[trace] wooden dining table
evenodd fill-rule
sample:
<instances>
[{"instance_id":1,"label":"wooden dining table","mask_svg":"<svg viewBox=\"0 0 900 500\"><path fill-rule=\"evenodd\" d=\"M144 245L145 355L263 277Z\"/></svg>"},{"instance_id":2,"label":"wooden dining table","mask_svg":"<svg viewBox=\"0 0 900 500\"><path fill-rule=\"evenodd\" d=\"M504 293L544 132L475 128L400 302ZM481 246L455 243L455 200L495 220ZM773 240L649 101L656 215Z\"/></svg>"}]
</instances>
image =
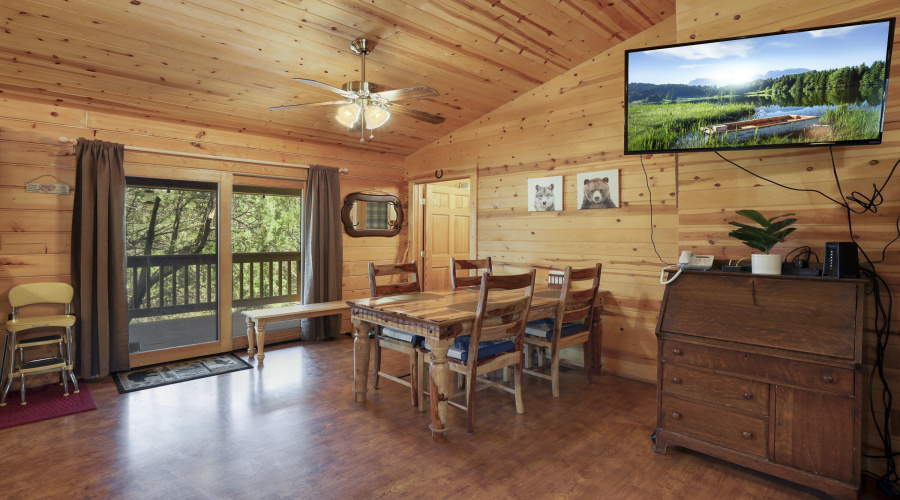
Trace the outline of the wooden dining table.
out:
<instances>
[{"instance_id":1,"label":"wooden dining table","mask_svg":"<svg viewBox=\"0 0 900 500\"><path fill-rule=\"evenodd\" d=\"M472 331L479 292L477 288L450 291L414 293L387 297L347 300L351 310L351 320L354 326L354 390L356 402L366 402L371 340L369 335L377 325L393 328L423 336L431 351L430 375L429 380L431 394L430 403L432 422L430 426L434 442L446 441L447 427L448 398L451 393L451 374L447 357L448 349L453 345L455 337L469 335ZM528 317L528 321L555 316L560 292L544 285L536 287ZM591 328L599 334L603 295L599 295L595 303L595 320ZM504 293L518 294L522 292L502 292L491 297L495 300L502 300Z\"/></svg>"}]
</instances>

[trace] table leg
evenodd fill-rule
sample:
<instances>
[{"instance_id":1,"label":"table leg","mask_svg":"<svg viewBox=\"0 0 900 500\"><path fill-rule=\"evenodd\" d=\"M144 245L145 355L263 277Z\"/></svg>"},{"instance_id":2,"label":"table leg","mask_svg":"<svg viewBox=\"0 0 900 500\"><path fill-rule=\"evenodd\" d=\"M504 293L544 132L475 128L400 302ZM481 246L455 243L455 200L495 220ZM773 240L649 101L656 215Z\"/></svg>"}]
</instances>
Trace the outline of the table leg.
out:
<instances>
[{"instance_id":1,"label":"table leg","mask_svg":"<svg viewBox=\"0 0 900 500\"><path fill-rule=\"evenodd\" d=\"M432 433L433 441L438 442L446 441L448 405L448 399L451 392L451 373L447 359L447 353L451 343L447 341L443 341L431 346L431 356L430 383L432 423L430 427ZM475 381L467 381L471 384Z\"/></svg>"},{"instance_id":2,"label":"table leg","mask_svg":"<svg viewBox=\"0 0 900 500\"><path fill-rule=\"evenodd\" d=\"M256 333L257 354L256 356L258 361L262 362L265 356L264 354L265 332L265 320L257 318L255 327Z\"/></svg>"},{"instance_id":3,"label":"table leg","mask_svg":"<svg viewBox=\"0 0 900 500\"><path fill-rule=\"evenodd\" d=\"M248 344L248 356L252 359L254 352L254 347L255 329L254 322L252 318L246 315L247 332Z\"/></svg>"},{"instance_id":4,"label":"table leg","mask_svg":"<svg viewBox=\"0 0 900 500\"><path fill-rule=\"evenodd\" d=\"M353 390L356 402L365 402L367 389L370 352L370 343L369 332L372 328L371 324L361 321L354 320L354 385Z\"/></svg>"}]
</instances>

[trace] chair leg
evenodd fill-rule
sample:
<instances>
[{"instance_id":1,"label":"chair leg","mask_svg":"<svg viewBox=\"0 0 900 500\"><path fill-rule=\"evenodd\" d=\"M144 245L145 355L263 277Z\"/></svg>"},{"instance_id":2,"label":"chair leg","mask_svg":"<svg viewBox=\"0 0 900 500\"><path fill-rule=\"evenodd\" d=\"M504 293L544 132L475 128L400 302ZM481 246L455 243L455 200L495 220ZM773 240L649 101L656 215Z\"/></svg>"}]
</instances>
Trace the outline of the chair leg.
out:
<instances>
[{"instance_id":1,"label":"chair leg","mask_svg":"<svg viewBox=\"0 0 900 500\"><path fill-rule=\"evenodd\" d=\"M551 379L552 393L553 397L559 397L559 376L560 354L559 349L552 349L551 356Z\"/></svg>"},{"instance_id":2,"label":"chair leg","mask_svg":"<svg viewBox=\"0 0 900 500\"><path fill-rule=\"evenodd\" d=\"M74 393L79 393L80 389L78 385L77 378L74 372L74 365L72 348L73 342L71 327L67 327L66 332L66 337L67 341L66 344L67 355L66 359L69 375L72 381L74 388Z\"/></svg>"},{"instance_id":3,"label":"chair leg","mask_svg":"<svg viewBox=\"0 0 900 500\"><path fill-rule=\"evenodd\" d=\"M515 368L514 375L514 384L516 407L517 414L524 414L524 405L522 393L523 393L524 377L524 367L521 359L520 362Z\"/></svg>"},{"instance_id":4,"label":"chair leg","mask_svg":"<svg viewBox=\"0 0 900 500\"><path fill-rule=\"evenodd\" d=\"M418 352L418 410L423 413L426 409L424 391L425 386L430 383L430 375L428 371L425 367L427 358L430 357L428 353Z\"/></svg>"},{"instance_id":5,"label":"chair leg","mask_svg":"<svg viewBox=\"0 0 900 500\"><path fill-rule=\"evenodd\" d=\"M471 435L475 433L475 413L476 409L475 398L476 392L475 390L477 373L473 370L468 372L466 388L466 398L467 402L466 405L467 417L468 431Z\"/></svg>"},{"instance_id":6,"label":"chair leg","mask_svg":"<svg viewBox=\"0 0 900 500\"><path fill-rule=\"evenodd\" d=\"M589 384L592 382L592 341L589 337L588 341L583 344L583 367L584 365L586 383Z\"/></svg>"},{"instance_id":7,"label":"chair leg","mask_svg":"<svg viewBox=\"0 0 900 500\"><path fill-rule=\"evenodd\" d=\"M12 373L10 373L5 382L2 393L2 397L0 397L0 406L6 406L6 400L8 392L11 387L12 381Z\"/></svg>"},{"instance_id":8,"label":"chair leg","mask_svg":"<svg viewBox=\"0 0 900 500\"><path fill-rule=\"evenodd\" d=\"M62 384L64 388L64 397L70 396L69 395L68 381L67 374L67 368L63 367L60 374L61 376Z\"/></svg>"},{"instance_id":9,"label":"chair leg","mask_svg":"<svg viewBox=\"0 0 900 500\"><path fill-rule=\"evenodd\" d=\"M24 373L23 373L19 376L21 377L20 398L20 404L22 405L26 405L26 399L25 395L26 387L26 382L25 378L26 378Z\"/></svg>"},{"instance_id":10,"label":"chair leg","mask_svg":"<svg viewBox=\"0 0 900 500\"><path fill-rule=\"evenodd\" d=\"M411 394L411 404L416 407L420 406L418 401L419 393L419 357L417 348L413 347L409 357L410 384Z\"/></svg>"},{"instance_id":11,"label":"chair leg","mask_svg":"<svg viewBox=\"0 0 900 500\"><path fill-rule=\"evenodd\" d=\"M373 343L374 351L374 365L373 388L378 390L380 377L379 376L381 369L381 351L379 339L379 333L380 333L377 329L376 331Z\"/></svg>"}]
</instances>

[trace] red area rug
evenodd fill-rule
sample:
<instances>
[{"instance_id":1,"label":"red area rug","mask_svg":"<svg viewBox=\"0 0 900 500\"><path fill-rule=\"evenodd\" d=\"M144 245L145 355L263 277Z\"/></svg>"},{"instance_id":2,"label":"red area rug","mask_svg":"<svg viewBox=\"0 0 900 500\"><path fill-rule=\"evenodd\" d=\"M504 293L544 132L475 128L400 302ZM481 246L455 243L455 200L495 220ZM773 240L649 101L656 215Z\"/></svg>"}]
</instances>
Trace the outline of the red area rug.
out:
<instances>
[{"instance_id":1,"label":"red area rug","mask_svg":"<svg viewBox=\"0 0 900 500\"><path fill-rule=\"evenodd\" d=\"M69 385L70 393L67 397L63 397L63 387L57 383L26 389L26 405L20 405L20 391L9 390L6 406L0 407L0 429L6 428L91 410L96 410L97 406L85 382L79 381L80 393L74 393L71 383Z\"/></svg>"}]
</instances>

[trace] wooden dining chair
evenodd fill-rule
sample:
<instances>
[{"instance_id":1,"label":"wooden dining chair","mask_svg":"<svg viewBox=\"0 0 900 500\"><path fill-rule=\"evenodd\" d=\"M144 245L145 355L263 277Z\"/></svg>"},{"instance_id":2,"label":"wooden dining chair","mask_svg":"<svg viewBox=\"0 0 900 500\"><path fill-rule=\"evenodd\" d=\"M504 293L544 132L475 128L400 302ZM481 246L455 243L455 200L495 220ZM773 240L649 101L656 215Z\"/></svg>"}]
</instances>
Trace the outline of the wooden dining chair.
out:
<instances>
[{"instance_id":1,"label":"wooden dining chair","mask_svg":"<svg viewBox=\"0 0 900 500\"><path fill-rule=\"evenodd\" d=\"M457 338L448 352L448 365L451 371L466 375L465 405L449 400L450 405L467 412L468 433L475 433L475 393L490 386L515 394L516 410L519 415L525 413L522 394L523 382L523 365L524 333L534 289L535 270L525 274L493 276L489 273L482 274L479 296L471 335ZM515 367L514 388L478 376L507 367ZM521 290L522 295L508 293Z\"/></svg>"},{"instance_id":2,"label":"wooden dining chair","mask_svg":"<svg viewBox=\"0 0 900 500\"><path fill-rule=\"evenodd\" d=\"M381 376L410 388L412 405L418 406L419 387L418 382L421 376L422 364L418 362L419 349L425 337L400 330L386 327L377 326L374 339L374 367L373 388L378 389ZM377 265L369 262L369 279L371 296L374 298L421 292L421 283L417 263L414 261L409 263ZM409 358L409 380L404 380L405 375L395 376L381 371L382 347L407 354ZM405 281L396 282L392 279L396 276L402 276Z\"/></svg>"},{"instance_id":3,"label":"wooden dining chair","mask_svg":"<svg viewBox=\"0 0 900 500\"><path fill-rule=\"evenodd\" d=\"M532 369L525 369L526 373L550 380L553 397L559 397L560 350L583 343L583 359L586 382L591 383L591 365L590 332L593 320L594 307L601 274L602 265L598 263L596 266L582 269L565 268L556 317L542 319L529 322L525 331L525 341L528 346L539 348L541 361L539 366ZM591 282L589 288L572 289L572 284L579 282ZM548 349L550 353L550 363L546 366L544 353ZM550 375L537 370L544 370L549 367ZM531 355L531 347L528 354L530 361Z\"/></svg>"},{"instance_id":4,"label":"wooden dining chair","mask_svg":"<svg viewBox=\"0 0 900 500\"><path fill-rule=\"evenodd\" d=\"M491 257L483 259L468 260L451 258L451 285L454 290L461 288L473 286L480 286L481 282L481 275L471 276L471 270L488 272L492 273L492 266Z\"/></svg>"}]
</instances>

